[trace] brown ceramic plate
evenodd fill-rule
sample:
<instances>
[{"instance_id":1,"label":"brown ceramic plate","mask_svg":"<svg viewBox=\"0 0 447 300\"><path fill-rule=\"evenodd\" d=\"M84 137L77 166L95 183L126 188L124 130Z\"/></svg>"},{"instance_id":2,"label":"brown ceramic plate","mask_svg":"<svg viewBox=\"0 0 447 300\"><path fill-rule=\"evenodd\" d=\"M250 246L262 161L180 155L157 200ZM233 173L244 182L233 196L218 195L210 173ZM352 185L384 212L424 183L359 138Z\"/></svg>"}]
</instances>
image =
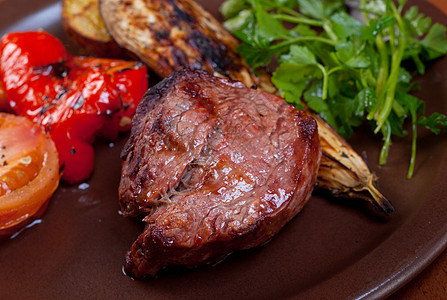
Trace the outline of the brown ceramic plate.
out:
<instances>
[{"instance_id":1,"label":"brown ceramic plate","mask_svg":"<svg viewBox=\"0 0 447 300\"><path fill-rule=\"evenodd\" d=\"M170 270L156 279L136 281L122 274L122 265L126 251L142 229L140 225L119 215L117 193L120 171L119 153L127 136L112 144L102 140L96 143L96 161L95 172L88 185L60 187L52 199L47 212L39 223L0 245L0 299L60 299L141 298L162 299L178 297L184 299L203 299L278 298L299 297L303 299L380 297L388 295L406 283L433 260L447 245L447 142L446 135L436 138L421 131L415 177L410 181L405 179L409 154L408 139L395 140L387 167L376 166L379 141L365 131L352 138L352 143L358 152L366 154L372 167L380 178L379 183L381 189L393 202L397 210L391 217L383 217L361 201L334 199L324 193L316 192L308 206L266 245L231 256L218 265L191 270ZM42 28L67 41L60 24L60 5L57 1L8 0L0 2L0 33ZM422 90L418 95L426 100L428 112L439 111L447 114L447 57L435 63L421 80ZM410 1L421 5L421 10L446 26L447 20L440 12L424 1ZM203 1L206 7L216 14L218 1Z\"/></svg>"}]
</instances>

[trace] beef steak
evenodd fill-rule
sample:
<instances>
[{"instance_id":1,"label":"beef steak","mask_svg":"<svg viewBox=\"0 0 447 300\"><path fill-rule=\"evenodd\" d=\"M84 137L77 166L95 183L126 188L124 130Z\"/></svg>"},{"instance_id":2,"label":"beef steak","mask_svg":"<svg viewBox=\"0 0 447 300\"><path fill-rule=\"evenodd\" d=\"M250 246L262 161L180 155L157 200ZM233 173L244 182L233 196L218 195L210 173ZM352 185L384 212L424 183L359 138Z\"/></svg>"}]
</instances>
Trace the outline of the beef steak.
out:
<instances>
[{"instance_id":1,"label":"beef steak","mask_svg":"<svg viewBox=\"0 0 447 300\"><path fill-rule=\"evenodd\" d=\"M173 73L146 93L136 112L130 137L122 153L123 165L119 191L121 210L125 216L142 218L146 225L144 232L136 240L127 254L125 271L135 277L154 276L164 266L179 265L191 267L203 264L216 262L234 250L247 249L263 243L272 237L292 218L299 212L309 199L314 186L321 156L316 121L285 102L282 98L246 87L242 83L212 76L202 71L181 70Z\"/></svg>"}]
</instances>

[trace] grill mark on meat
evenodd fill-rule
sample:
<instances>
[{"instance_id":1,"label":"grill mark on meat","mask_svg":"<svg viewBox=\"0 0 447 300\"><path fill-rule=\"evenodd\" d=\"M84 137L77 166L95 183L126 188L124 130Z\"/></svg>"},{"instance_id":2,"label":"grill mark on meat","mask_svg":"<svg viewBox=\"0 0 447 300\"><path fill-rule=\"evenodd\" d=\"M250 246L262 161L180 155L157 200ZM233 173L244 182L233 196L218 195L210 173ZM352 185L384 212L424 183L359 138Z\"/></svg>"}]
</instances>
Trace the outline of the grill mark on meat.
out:
<instances>
[{"instance_id":1,"label":"grill mark on meat","mask_svg":"<svg viewBox=\"0 0 447 300\"><path fill-rule=\"evenodd\" d=\"M196 97L198 93L200 88L197 84L191 83L185 83L181 88L182 91L189 96L193 98L195 98Z\"/></svg>"},{"instance_id":2,"label":"grill mark on meat","mask_svg":"<svg viewBox=\"0 0 447 300\"><path fill-rule=\"evenodd\" d=\"M312 137L315 133L315 126L312 126L313 119L310 117L306 117L308 118L304 118L299 121L300 128L300 132L304 140L307 142L308 139Z\"/></svg>"}]
</instances>

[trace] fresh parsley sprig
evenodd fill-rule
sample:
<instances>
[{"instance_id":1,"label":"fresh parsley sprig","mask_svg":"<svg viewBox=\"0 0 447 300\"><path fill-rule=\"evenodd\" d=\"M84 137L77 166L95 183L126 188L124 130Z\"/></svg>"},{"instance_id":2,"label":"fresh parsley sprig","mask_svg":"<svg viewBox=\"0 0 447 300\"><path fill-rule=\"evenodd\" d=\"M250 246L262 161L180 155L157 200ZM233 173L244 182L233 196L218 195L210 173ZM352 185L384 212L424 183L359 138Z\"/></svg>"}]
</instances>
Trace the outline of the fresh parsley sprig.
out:
<instances>
[{"instance_id":1,"label":"fresh parsley sprig","mask_svg":"<svg viewBox=\"0 0 447 300\"><path fill-rule=\"evenodd\" d=\"M371 125L374 133L382 135L383 144L379 159L380 164L386 163L393 136L405 136L404 124L407 119L411 122L412 140L410 166L406 177L411 178L414 170L416 152L417 126L424 126L436 134L446 129L447 116L437 113L426 117L424 102L409 94L418 86L412 80L412 73L425 73L425 63L447 53L446 28L439 24L432 25L431 18L424 16L415 5L404 12L405 0L398 0L396 5L392 0L359 0L357 8L362 14L364 20L360 21L348 13L349 7L341 0L226 0L220 10L226 19L225 26L243 42L237 49L253 68L277 62L277 67L272 76L272 81L287 101L300 106L302 100L336 129L338 133L347 138L353 134L353 128L362 124L366 119ZM416 72L411 72L402 65L410 62Z\"/></svg>"}]
</instances>

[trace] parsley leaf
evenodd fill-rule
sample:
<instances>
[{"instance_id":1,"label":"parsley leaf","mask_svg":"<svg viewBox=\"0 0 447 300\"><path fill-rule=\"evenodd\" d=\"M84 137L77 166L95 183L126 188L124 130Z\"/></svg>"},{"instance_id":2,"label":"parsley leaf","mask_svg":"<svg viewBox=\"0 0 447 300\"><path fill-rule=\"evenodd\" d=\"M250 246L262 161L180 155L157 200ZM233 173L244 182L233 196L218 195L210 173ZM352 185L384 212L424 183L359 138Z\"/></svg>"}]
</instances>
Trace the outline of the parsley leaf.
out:
<instances>
[{"instance_id":1,"label":"parsley leaf","mask_svg":"<svg viewBox=\"0 0 447 300\"><path fill-rule=\"evenodd\" d=\"M339 134L347 138L352 135L354 129L367 121L374 132L382 136L383 144L378 163L386 163L393 136L402 136L408 133L404 130L405 123L410 123L412 137L410 166L407 176L411 177L414 170L416 151L417 126L424 126L437 135L446 127L447 117L439 112L425 117L424 102L410 94L418 85L411 79L415 69L405 69L413 65L420 74L424 74L427 62L447 54L446 27L434 23L415 6L404 9L407 0L392 1L388 0L360 0L358 6L363 16L363 22L351 16L343 0L227 0L220 9L226 19L225 26L243 42L237 49L250 65L255 68L273 63L278 65L272 76L272 81L286 101L301 107L303 101L336 129Z\"/></svg>"},{"instance_id":2,"label":"parsley leaf","mask_svg":"<svg viewBox=\"0 0 447 300\"><path fill-rule=\"evenodd\" d=\"M446 33L446 29L442 24L436 23L431 28L427 35L420 43L425 47L428 52L428 55L427 59L431 60L439 57L447 53L447 41L445 38Z\"/></svg>"}]
</instances>

